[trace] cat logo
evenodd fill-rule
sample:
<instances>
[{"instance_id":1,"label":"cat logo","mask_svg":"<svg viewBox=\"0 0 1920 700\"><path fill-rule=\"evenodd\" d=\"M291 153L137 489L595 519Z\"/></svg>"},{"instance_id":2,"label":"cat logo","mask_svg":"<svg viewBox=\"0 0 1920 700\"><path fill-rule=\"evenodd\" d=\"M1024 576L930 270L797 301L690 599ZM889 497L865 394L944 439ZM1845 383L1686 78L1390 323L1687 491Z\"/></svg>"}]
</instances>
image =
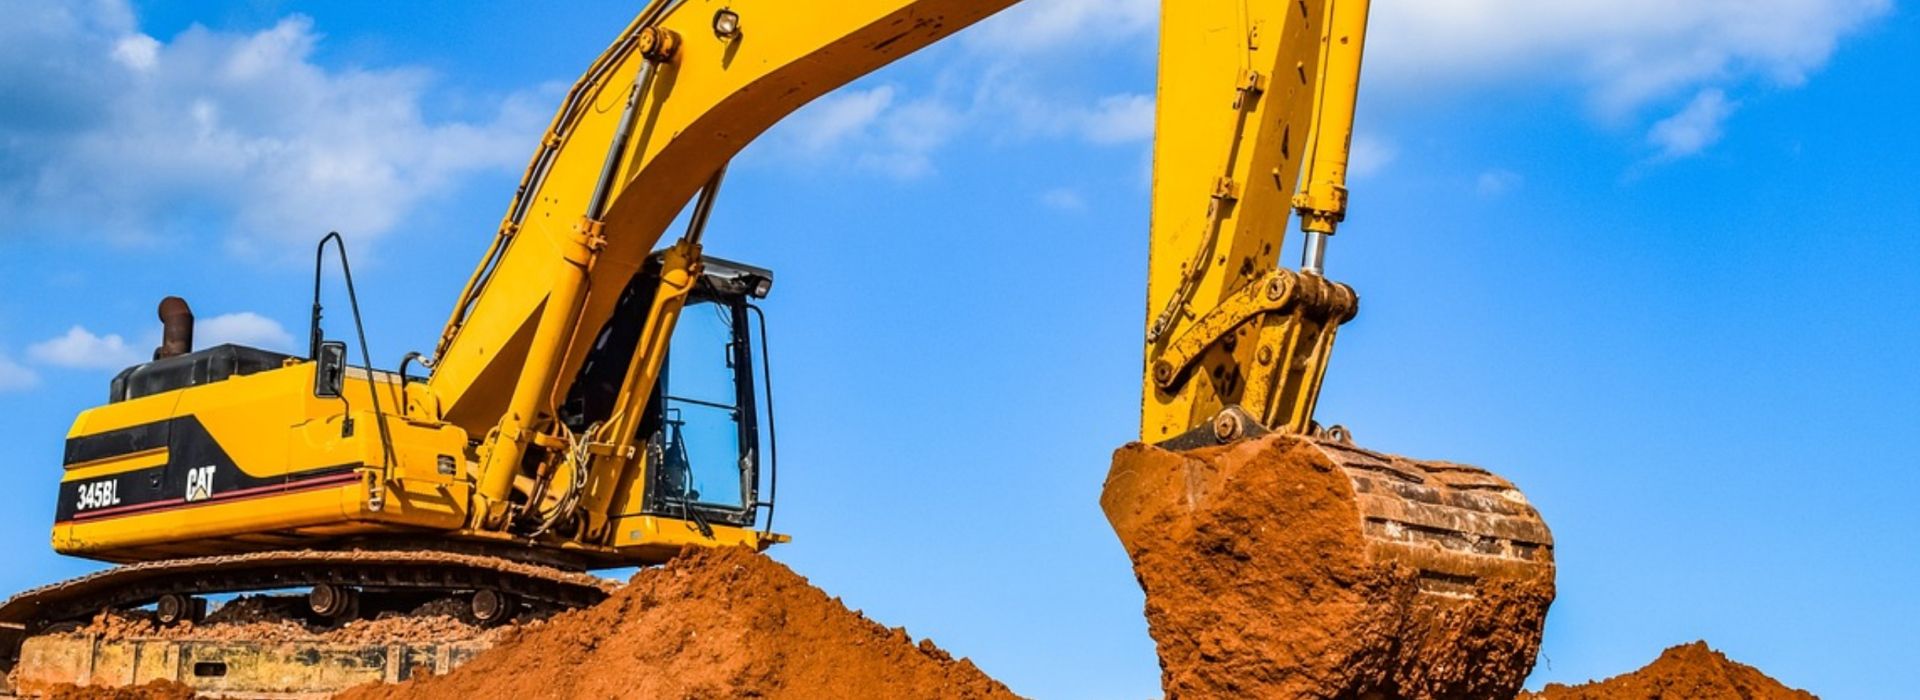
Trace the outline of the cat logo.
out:
<instances>
[{"instance_id":1,"label":"cat logo","mask_svg":"<svg viewBox=\"0 0 1920 700\"><path fill-rule=\"evenodd\" d=\"M211 465L188 470L186 477L186 485L185 500L189 502L201 501L211 497L214 489L213 483L216 466Z\"/></svg>"}]
</instances>

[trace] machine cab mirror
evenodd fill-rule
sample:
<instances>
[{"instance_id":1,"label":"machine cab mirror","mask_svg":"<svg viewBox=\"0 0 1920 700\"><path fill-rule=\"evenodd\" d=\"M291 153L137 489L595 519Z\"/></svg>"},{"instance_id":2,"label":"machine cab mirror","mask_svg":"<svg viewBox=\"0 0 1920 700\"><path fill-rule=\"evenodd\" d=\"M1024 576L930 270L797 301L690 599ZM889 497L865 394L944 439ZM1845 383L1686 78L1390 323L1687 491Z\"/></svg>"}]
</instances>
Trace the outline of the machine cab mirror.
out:
<instances>
[{"instance_id":1,"label":"machine cab mirror","mask_svg":"<svg viewBox=\"0 0 1920 700\"><path fill-rule=\"evenodd\" d=\"M314 391L315 396L322 398L338 398L342 396L345 381L347 352L345 343L338 341L325 341L320 343L317 350Z\"/></svg>"}]
</instances>

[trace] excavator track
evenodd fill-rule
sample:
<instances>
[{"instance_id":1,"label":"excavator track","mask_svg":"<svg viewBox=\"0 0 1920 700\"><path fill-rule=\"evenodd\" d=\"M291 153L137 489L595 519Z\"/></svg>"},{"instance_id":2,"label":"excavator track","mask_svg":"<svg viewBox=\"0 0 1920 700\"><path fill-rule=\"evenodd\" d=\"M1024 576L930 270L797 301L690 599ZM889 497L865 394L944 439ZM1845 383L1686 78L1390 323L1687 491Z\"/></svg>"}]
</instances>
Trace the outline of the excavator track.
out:
<instances>
[{"instance_id":1,"label":"excavator track","mask_svg":"<svg viewBox=\"0 0 1920 700\"><path fill-rule=\"evenodd\" d=\"M84 620L102 610L140 607L169 594L202 595L286 589L327 584L377 590L451 592L492 590L538 606L573 608L593 605L605 599L618 583L590 574L493 556L421 550L383 551L277 551L156 561L125 565L27 591L0 603L0 666L10 667L25 639L52 624Z\"/></svg>"}]
</instances>

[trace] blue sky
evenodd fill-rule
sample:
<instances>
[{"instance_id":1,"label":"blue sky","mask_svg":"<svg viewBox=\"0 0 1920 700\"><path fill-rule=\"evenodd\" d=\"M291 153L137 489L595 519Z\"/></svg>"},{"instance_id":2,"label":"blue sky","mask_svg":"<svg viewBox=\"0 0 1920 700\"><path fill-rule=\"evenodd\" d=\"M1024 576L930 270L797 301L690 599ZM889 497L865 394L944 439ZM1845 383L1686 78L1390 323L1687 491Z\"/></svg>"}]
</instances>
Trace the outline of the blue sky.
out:
<instances>
[{"instance_id":1,"label":"blue sky","mask_svg":"<svg viewBox=\"0 0 1920 700\"><path fill-rule=\"evenodd\" d=\"M1833 698L1895 698L1918 655L1914 493L1920 466L1910 446L1918 414L1920 144L1909 115L1920 93L1920 22L1889 0L1452 0L1378 0L1363 99L1351 220L1332 247L1330 273L1362 291L1363 314L1344 332L1320 410L1374 448L1487 465L1521 484L1559 539L1560 589L1535 683L1578 680L1636 669L1667 646L1700 638L1793 684ZM1022 693L1045 698L1150 697L1159 681L1133 578L1095 503L1109 453L1136 431L1156 4L1147 0L1035 0L822 100L778 127L738 159L708 238L710 252L778 270L770 311L784 465L778 526L797 538L776 555L852 606L969 657ZM4 3L0 59L0 419L13 428L0 530L13 544L0 589L15 590L92 569L46 548L63 434L73 414L103 399L110 374L158 341L153 304L167 293L188 297L202 320L201 336L291 349L302 331L310 244L330 228L348 234L377 359L429 349L562 91L638 8L635 3L422 2Z\"/></svg>"}]
</instances>

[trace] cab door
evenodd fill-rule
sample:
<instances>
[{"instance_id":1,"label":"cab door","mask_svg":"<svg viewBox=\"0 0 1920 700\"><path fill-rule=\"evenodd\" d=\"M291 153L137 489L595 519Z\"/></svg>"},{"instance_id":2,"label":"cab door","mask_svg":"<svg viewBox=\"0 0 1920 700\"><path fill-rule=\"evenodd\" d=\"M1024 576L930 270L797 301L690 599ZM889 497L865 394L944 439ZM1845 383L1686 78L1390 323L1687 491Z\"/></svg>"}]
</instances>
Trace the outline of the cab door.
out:
<instances>
[{"instance_id":1,"label":"cab door","mask_svg":"<svg viewBox=\"0 0 1920 700\"><path fill-rule=\"evenodd\" d=\"M734 525L751 526L758 494L759 445L755 377L747 311L744 301L708 296L691 297L677 323L654 402L660 408L658 428L650 443L655 456L651 504L657 514L673 517L693 517Z\"/></svg>"}]
</instances>

